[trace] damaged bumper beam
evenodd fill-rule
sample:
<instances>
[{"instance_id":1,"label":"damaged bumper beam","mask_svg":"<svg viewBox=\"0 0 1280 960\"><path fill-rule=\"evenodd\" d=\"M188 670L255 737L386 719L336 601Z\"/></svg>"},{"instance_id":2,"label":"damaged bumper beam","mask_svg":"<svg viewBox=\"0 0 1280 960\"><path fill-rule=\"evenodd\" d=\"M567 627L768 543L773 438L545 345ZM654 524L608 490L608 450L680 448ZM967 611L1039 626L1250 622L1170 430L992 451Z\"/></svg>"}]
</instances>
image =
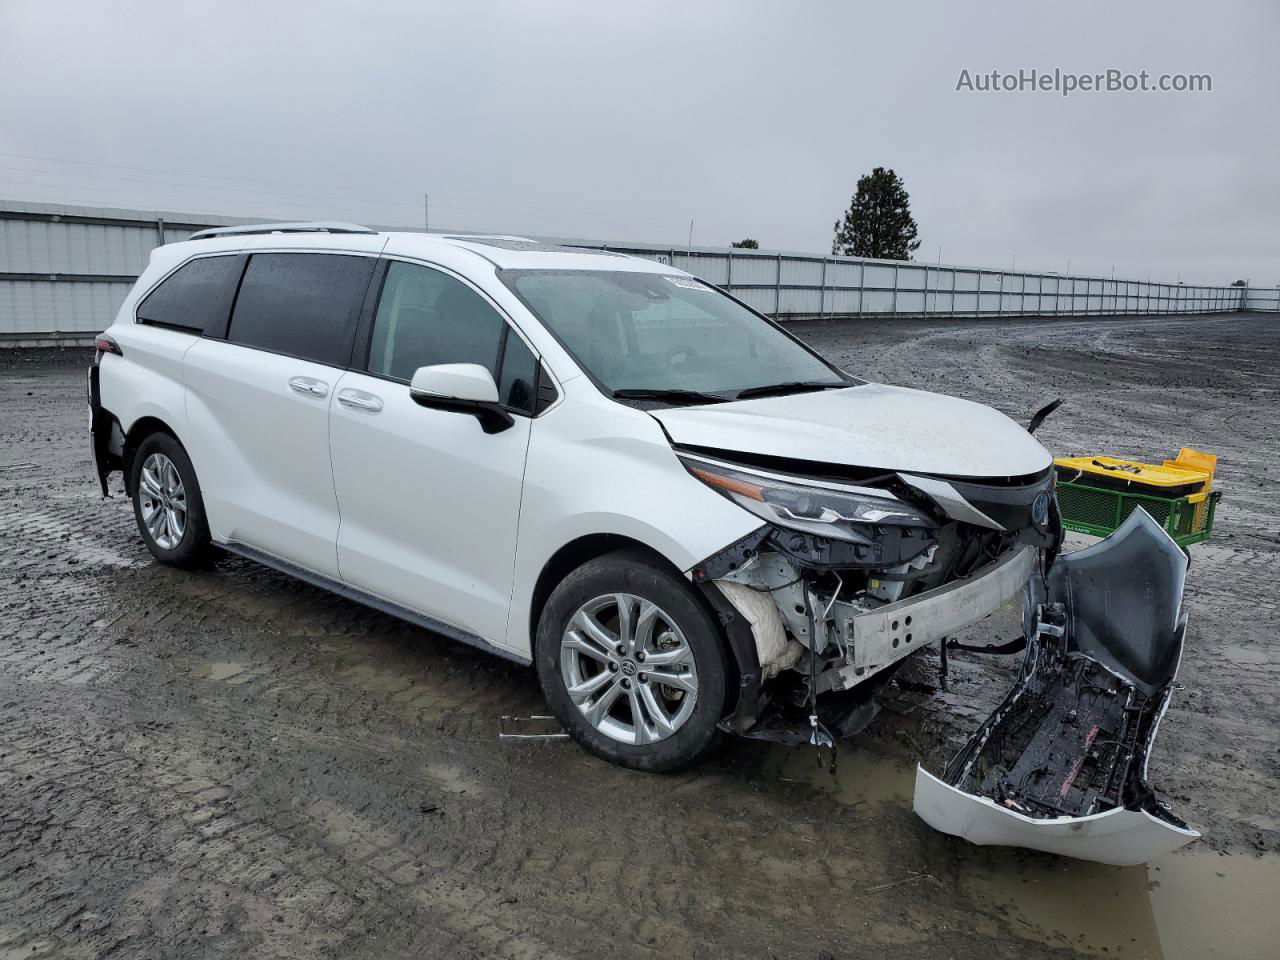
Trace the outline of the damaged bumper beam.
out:
<instances>
[{"instance_id":1,"label":"damaged bumper beam","mask_svg":"<svg viewBox=\"0 0 1280 960\"><path fill-rule=\"evenodd\" d=\"M908 599L863 612L844 602L835 604L832 613L846 649L846 666L828 671L818 677L818 692L848 689L920 648L949 636L993 613L1020 593L1036 568L1037 557L1034 547L1023 546L964 580L954 582Z\"/></svg>"}]
</instances>

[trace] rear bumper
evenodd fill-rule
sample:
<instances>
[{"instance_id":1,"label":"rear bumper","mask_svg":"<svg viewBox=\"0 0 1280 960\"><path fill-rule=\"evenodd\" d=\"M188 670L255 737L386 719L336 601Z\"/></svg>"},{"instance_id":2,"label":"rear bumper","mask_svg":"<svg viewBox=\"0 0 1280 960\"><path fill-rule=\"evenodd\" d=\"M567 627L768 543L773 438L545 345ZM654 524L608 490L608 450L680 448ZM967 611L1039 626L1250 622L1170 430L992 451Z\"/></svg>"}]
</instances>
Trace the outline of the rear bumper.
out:
<instances>
[{"instance_id":1,"label":"rear bumper","mask_svg":"<svg viewBox=\"0 0 1280 960\"><path fill-rule=\"evenodd\" d=\"M100 368L96 364L88 369L87 384L87 398L90 414L89 420L91 452L96 476L99 482L103 498L109 496L107 479L111 472L122 469L123 439L117 419L101 406L100 379Z\"/></svg>"}]
</instances>

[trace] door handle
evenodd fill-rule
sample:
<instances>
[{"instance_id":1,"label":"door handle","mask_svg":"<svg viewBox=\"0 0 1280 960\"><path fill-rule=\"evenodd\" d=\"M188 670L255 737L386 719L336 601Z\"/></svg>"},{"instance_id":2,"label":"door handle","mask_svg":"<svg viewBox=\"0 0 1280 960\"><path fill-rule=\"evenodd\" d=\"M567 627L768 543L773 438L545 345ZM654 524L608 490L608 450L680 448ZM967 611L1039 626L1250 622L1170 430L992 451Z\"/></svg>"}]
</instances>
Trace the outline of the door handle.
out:
<instances>
[{"instance_id":1,"label":"door handle","mask_svg":"<svg viewBox=\"0 0 1280 960\"><path fill-rule=\"evenodd\" d=\"M383 408L383 401L378 397L368 392L352 389L344 389L337 394L337 401L348 408L370 413L379 413Z\"/></svg>"},{"instance_id":2,"label":"door handle","mask_svg":"<svg viewBox=\"0 0 1280 960\"><path fill-rule=\"evenodd\" d=\"M322 381L309 377L298 376L291 378L288 382L290 389L302 395L317 398L324 398L328 393L328 386Z\"/></svg>"}]
</instances>

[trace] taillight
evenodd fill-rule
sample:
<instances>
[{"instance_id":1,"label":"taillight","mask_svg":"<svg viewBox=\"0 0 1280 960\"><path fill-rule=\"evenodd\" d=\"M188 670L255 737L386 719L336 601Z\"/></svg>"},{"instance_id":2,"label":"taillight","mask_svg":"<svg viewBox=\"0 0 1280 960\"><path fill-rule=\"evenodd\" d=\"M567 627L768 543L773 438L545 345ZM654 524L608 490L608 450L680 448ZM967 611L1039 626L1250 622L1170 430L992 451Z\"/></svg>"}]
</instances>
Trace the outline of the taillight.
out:
<instances>
[{"instance_id":1,"label":"taillight","mask_svg":"<svg viewBox=\"0 0 1280 960\"><path fill-rule=\"evenodd\" d=\"M104 353L110 353L118 356L122 356L122 350L116 342L111 336L105 334L101 334L96 337L95 342L96 353L95 356L95 365L100 363L101 358Z\"/></svg>"}]
</instances>

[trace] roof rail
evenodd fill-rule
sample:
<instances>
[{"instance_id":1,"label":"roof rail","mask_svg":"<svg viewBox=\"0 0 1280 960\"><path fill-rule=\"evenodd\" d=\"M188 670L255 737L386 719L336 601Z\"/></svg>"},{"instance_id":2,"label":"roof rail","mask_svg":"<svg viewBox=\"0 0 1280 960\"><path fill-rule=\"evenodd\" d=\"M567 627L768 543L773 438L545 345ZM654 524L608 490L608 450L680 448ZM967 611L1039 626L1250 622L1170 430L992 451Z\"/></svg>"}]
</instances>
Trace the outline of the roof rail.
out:
<instances>
[{"instance_id":1,"label":"roof rail","mask_svg":"<svg viewBox=\"0 0 1280 960\"><path fill-rule=\"evenodd\" d=\"M251 224L205 229L192 234L190 240L206 239L224 236L287 233L375 234L375 230L356 224L333 222L282 222L278 223Z\"/></svg>"},{"instance_id":2,"label":"roof rail","mask_svg":"<svg viewBox=\"0 0 1280 960\"><path fill-rule=\"evenodd\" d=\"M498 240L525 243L535 243L540 242L531 238L515 235L493 234L486 234L476 233L474 234L451 234L443 235L444 239L464 241Z\"/></svg>"}]
</instances>

